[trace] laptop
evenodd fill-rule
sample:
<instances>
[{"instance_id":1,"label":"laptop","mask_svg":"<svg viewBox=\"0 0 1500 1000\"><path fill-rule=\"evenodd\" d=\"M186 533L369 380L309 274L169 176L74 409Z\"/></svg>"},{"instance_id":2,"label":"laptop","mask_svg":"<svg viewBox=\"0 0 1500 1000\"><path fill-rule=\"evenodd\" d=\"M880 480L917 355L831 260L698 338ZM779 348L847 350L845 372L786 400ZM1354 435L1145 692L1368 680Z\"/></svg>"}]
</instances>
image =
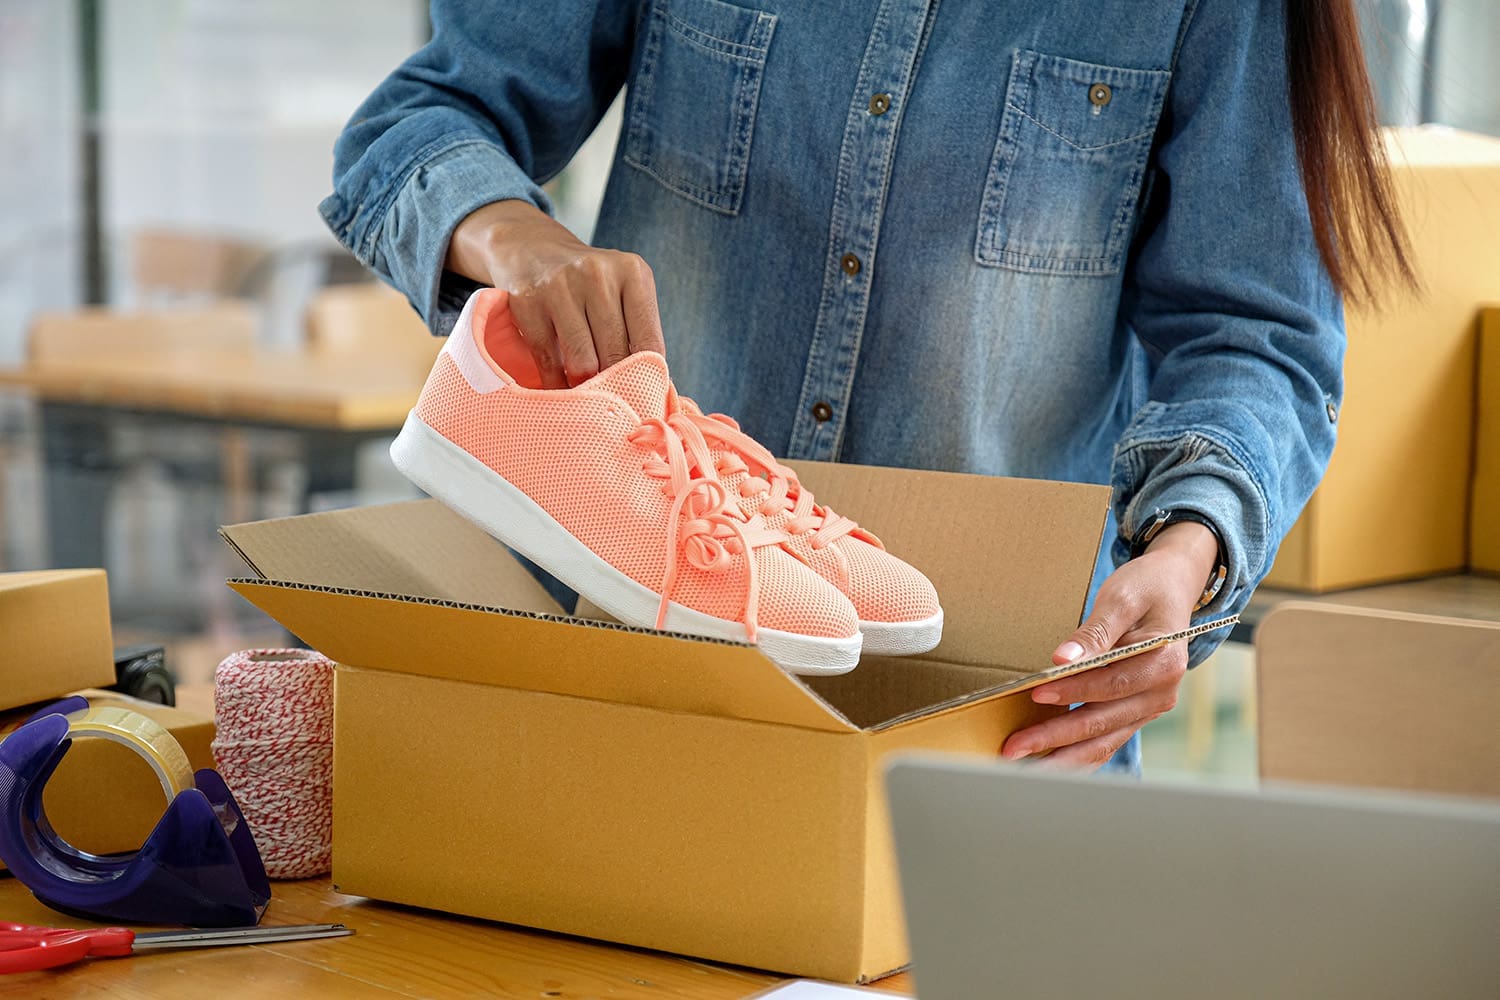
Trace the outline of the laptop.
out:
<instances>
[{"instance_id":1,"label":"laptop","mask_svg":"<svg viewBox=\"0 0 1500 1000\"><path fill-rule=\"evenodd\" d=\"M923 1000L1072 997L1147 998L1500 998L1500 804L1339 789L1276 787L1259 791L1151 784L952 757L906 757L890 765L887 782L918 995Z\"/></svg>"}]
</instances>

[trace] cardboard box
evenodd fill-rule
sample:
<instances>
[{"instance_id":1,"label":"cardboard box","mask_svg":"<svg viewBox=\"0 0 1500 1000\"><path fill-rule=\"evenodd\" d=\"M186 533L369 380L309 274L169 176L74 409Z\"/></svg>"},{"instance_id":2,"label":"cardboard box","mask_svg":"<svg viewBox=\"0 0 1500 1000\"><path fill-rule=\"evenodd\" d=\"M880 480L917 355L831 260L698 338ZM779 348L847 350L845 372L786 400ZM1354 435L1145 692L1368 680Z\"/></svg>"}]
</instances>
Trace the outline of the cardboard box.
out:
<instances>
[{"instance_id":1,"label":"cardboard box","mask_svg":"<svg viewBox=\"0 0 1500 1000\"><path fill-rule=\"evenodd\" d=\"M929 574L941 593L947 619L943 643L925 658L868 658L850 675L818 679L790 677L748 645L701 640L565 617L529 575L480 530L431 501L316 514L225 529L225 536L261 578L231 582L235 589L336 662L334 880L340 891L727 962L842 981L868 980L908 964L880 764L889 752L921 748L995 755L1007 734L1056 713L1025 696L1055 646L1080 620L1109 501L1106 487L863 467L800 465L809 486Z\"/></svg>"},{"instance_id":2,"label":"cardboard box","mask_svg":"<svg viewBox=\"0 0 1500 1000\"><path fill-rule=\"evenodd\" d=\"M116 680L106 573L100 569L71 569L0 574L0 710L60 697L79 688L114 684Z\"/></svg>"},{"instance_id":3,"label":"cardboard box","mask_svg":"<svg viewBox=\"0 0 1500 1000\"><path fill-rule=\"evenodd\" d=\"M1284 544L1266 581L1268 585L1310 591L1323 591L1463 570L1466 564L1471 453L1473 442L1476 315L1480 304L1500 297L1500 139L1428 127L1389 132L1396 192L1411 235L1414 262L1425 287L1423 296L1394 299L1377 311L1351 308L1347 317L1346 395L1338 421L1338 440L1327 474Z\"/></svg>"},{"instance_id":4,"label":"cardboard box","mask_svg":"<svg viewBox=\"0 0 1500 1000\"><path fill-rule=\"evenodd\" d=\"M1500 306L1485 309L1481 317L1478 366L1476 427L1474 475L1469 524L1469 565L1474 572L1500 576Z\"/></svg>"},{"instance_id":5,"label":"cardboard box","mask_svg":"<svg viewBox=\"0 0 1500 1000\"><path fill-rule=\"evenodd\" d=\"M1500 728L1495 725L1494 709L1500 702L1500 623L1291 601L1268 613L1256 631L1260 773L1264 779L1386 788L1423 792L1500 797Z\"/></svg>"},{"instance_id":6,"label":"cardboard box","mask_svg":"<svg viewBox=\"0 0 1500 1000\"><path fill-rule=\"evenodd\" d=\"M44 789L43 804L53 828L70 845L92 854L110 854L139 849L167 806L159 780L143 760L123 745L99 739L74 740ZM176 708L143 701L113 691L85 690L76 692L88 698L92 705L119 707L143 714L166 728L182 746L194 770L214 766L210 746L215 730L213 720ZM55 698L0 715L0 742L36 711Z\"/></svg>"},{"instance_id":7,"label":"cardboard box","mask_svg":"<svg viewBox=\"0 0 1500 1000\"><path fill-rule=\"evenodd\" d=\"M307 348L319 358L360 362L375 354L392 367L407 367L419 378L425 379L444 343L444 338L434 337L403 295L382 284L338 285L322 289L313 298L307 309Z\"/></svg>"}]
</instances>

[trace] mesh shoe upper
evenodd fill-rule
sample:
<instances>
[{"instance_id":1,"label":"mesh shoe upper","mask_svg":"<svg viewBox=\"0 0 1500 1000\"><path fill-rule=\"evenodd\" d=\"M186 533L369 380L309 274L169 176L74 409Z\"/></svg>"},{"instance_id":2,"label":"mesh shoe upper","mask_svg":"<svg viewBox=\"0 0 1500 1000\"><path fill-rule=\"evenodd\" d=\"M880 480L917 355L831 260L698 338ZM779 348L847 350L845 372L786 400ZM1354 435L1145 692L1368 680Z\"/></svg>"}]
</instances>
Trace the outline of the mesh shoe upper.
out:
<instances>
[{"instance_id":1,"label":"mesh shoe upper","mask_svg":"<svg viewBox=\"0 0 1500 1000\"><path fill-rule=\"evenodd\" d=\"M678 412L665 359L654 353L637 353L573 389L529 389L491 359L513 353L514 324L481 308L451 336L473 338L489 371L462 370L466 361L445 347L415 407L416 416L530 497L570 533L617 570L672 601L716 618L745 622L750 635L759 626L813 636L848 637L857 633L857 619L848 599L784 548L786 536L737 505L737 488L720 485L702 435L684 413Z\"/></svg>"}]
</instances>

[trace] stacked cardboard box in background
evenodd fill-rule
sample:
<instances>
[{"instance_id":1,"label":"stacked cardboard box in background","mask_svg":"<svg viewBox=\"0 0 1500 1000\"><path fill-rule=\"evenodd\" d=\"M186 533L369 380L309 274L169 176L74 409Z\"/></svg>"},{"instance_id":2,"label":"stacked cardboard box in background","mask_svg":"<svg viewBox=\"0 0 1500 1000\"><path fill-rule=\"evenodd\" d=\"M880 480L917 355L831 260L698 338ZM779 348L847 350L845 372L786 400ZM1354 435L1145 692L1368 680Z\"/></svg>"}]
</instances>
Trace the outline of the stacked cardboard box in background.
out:
<instances>
[{"instance_id":1,"label":"stacked cardboard box in background","mask_svg":"<svg viewBox=\"0 0 1500 1000\"><path fill-rule=\"evenodd\" d=\"M67 569L0 574L0 711L59 697L81 688L108 686L115 683L115 676L108 590L105 572L99 569Z\"/></svg>"},{"instance_id":2,"label":"stacked cardboard box in background","mask_svg":"<svg viewBox=\"0 0 1500 1000\"><path fill-rule=\"evenodd\" d=\"M1500 139L1429 127L1389 132L1393 179L1411 239L1415 265L1425 288L1420 296L1397 297L1375 308L1350 308L1347 318L1346 394L1338 420L1338 441L1326 476L1281 549L1266 584L1307 591L1324 591L1463 570L1467 563L1471 465L1474 443L1476 318L1481 304L1500 300Z\"/></svg>"},{"instance_id":3,"label":"stacked cardboard box in background","mask_svg":"<svg viewBox=\"0 0 1500 1000\"><path fill-rule=\"evenodd\" d=\"M1500 797L1500 736L1494 723L1494 706L1500 702L1500 606L1494 607L1492 621L1290 600L1277 606L1261 621L1255 634L1260 777L1266 781L1385 788L1430 794Z\"/></svg>"}]
</instances>

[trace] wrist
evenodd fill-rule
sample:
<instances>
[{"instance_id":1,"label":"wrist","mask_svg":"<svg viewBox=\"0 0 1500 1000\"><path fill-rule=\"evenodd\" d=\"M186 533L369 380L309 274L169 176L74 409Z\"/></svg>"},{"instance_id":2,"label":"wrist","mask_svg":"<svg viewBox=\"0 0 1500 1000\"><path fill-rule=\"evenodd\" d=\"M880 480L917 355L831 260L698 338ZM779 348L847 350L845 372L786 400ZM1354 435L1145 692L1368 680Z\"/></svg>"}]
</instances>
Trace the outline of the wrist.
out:
<instances>
[{"instance_id":1,"label":"wrist","mask_svg":"<svg viewBox=\"0 0 1500 1000\"><path fill-rule=\"evenodd\" d=\"M1200 523L1184 521L1167 525L1152 539L1145 549L1145 553L1172 554L1183 560L1197 581L1208 580L1216 571L1220 563L1219 540L1209 528Z\"/></svg>"},{"instance_id":2,"label":"wrist","mask_svg":"<svg viewBox=\"0 0 1500 1000\"><path fill-rule=\"evenodd\" d=\"M1132 557L1148 558L1175 572L1174 577L1185 586L1191 586L1195 579L1200 589L1191 609L1195 612L1207 607L1219 594L1227 578L1227 568L1224 547L1216 529L1207 518L1190 510L1170 511L1159 509L1131 542Z\"/></svg>"},{"instance_id":3,"label":"wrist","mask_svg":"<svg viewBox=\"0 0 1500 1000\"><path fill-rule=\"evenodd\" d=\"M494 285L496 271L504 269L502 262L508 248L525 241L524 233L541 225L557 225L548 215L529 201L521 199L507 199L482 206L463 218L453 232L444 264L445 269L483 284Z\"/></svg>"}]
</instances>

